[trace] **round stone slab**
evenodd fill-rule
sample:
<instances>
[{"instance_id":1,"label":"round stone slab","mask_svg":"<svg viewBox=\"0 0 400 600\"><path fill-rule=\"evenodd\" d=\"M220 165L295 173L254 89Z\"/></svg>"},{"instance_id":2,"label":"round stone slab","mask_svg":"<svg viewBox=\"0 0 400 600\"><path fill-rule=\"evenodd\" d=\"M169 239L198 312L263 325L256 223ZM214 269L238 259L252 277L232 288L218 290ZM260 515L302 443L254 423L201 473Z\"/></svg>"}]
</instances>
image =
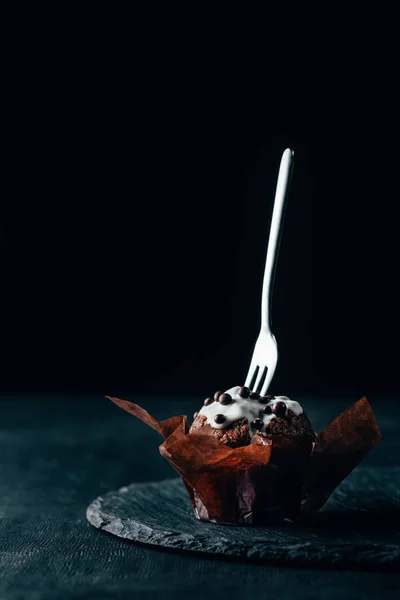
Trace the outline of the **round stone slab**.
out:
<instances>
[{"instance_id":1,"label":"round stone slab","mask_svg":"<svg viewBox=\"0 0 400 600\"><path fill-rule=\"evenodd\" d=\"M120 537L147 544L183 551L193 551L222 557L269 564L276 564L319 568L384 570L397 571L400 567L400 467L382 469L358 467L339 487L322 510L311 520L295 524L288 523L281 526L265 527L217 525L196 520L187 494L181 479L170 479L157 482L135 483L94 499L87 510L87 518L92 525Z\"/></svg>"}]
</instances>

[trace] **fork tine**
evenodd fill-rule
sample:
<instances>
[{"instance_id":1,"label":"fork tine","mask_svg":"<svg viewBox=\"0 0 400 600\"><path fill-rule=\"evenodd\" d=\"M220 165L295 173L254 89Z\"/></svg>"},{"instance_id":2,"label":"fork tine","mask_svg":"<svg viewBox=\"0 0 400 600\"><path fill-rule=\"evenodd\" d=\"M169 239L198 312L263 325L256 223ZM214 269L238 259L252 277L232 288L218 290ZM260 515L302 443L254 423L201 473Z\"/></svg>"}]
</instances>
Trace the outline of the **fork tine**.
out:
<instances>
[{"instance_id":1,"label":"fork tine","mask_svg":"<svg viewBox=\"0 0 400 600\"><path fill-rule=\"evenodd\" d=\"M269 387L274 375L275 369L275 367L273 367L268 368L266 377L264 382L262 386L261 393L260 391L261 396L265 396L267 393Z\"/></svg>"},{"instance_id":2,"label":"fork tine","mask_svg":"<svg viewBox=\"0 0 400 600\"><path fill-rule=\"evenodd\" d=\"M264 375L267 367L265 365L262 367L260 367L255 383L253 387L253 390L257 392Z\"/></svg>"},{"instance_id":3,"label":"fork tine","mask_svg":"<svg viewBox=\"0 0 400 600\"><path fill-rule=\"evenodd\" d=\"M257 373L256 369L257 371L258 366L256 362L252 360L249 369L246 379L245 384L245 386L250 388L251 390L251 384Z\"/></svg>"}]
</instances>

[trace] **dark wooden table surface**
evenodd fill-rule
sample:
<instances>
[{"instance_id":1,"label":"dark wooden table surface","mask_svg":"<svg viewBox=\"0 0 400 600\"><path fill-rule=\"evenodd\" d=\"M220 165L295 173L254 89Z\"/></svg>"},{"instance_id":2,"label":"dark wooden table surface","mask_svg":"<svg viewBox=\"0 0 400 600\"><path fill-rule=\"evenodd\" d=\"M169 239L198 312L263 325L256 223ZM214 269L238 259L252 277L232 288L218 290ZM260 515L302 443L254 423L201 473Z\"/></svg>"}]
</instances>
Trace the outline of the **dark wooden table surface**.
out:
<instances>
[{"instance_id":1,"label":"dark wooden table surface","mask_svg":"<svg viewBox=\"0 0 400 600\"><path fill-rule=\"evenodd\" d=\"M97 600L112 598L204 598L213 593L219 598L244 598L249 597L326 599L344 597L348 599L399 598L400 576L392 573L340 571L273 567L212 559L193 554L184 555L130 543L95 529L85 519L86 507L95 496L134 481L157 480L173 476L171 469L158 453L159 436L103 398L22 397L0 398L0 600L82 598ZM375 466L400 464L399 399L369 398L372 404L385 440L366 460ZM358 398L320 400L307 398L301 399L317 431ZM159 420L174 414L193 414L201 399L180 400L127 398L142 404Z\"/></svg>"}]
</instances>

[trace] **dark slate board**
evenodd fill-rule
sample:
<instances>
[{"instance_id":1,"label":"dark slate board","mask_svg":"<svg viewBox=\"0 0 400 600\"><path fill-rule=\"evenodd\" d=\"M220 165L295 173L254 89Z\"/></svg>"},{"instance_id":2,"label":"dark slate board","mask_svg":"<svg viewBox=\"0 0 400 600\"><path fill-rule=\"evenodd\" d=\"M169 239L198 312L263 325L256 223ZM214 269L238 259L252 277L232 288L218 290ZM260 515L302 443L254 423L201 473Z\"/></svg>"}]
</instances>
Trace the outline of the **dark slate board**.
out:
<instances>
[{"instance_id":1,"label":"dark slate board","mask_svg":"<svg viewBox=\"0 0 400 600\"><path fill-rule=\"evenodd\" d=\"M180 479L172 479L156 482L133 484L95 499L87 509L87 517L91 525L120 537L147 544L183 551L191 551L247 561L269 564L281 564L314 568L336 568L398 571L400 566L400 467L392 467L381 469L369 467L358 467L337 489L323 509L307 522L264 528L256 527L217 525L199 521L194 517L186 491Z\"/></svg>"}]
</instances>

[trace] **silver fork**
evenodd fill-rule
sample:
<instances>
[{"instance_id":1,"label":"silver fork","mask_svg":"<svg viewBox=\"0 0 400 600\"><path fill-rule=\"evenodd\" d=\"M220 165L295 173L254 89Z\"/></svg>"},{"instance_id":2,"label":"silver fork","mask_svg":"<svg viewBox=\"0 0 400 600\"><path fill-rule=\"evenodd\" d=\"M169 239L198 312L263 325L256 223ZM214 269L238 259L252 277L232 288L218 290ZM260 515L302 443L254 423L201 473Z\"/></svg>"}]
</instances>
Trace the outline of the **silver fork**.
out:
<instances>
[{"instance_id":1,"label":"silver fork","mask_svg":"<svg viewBox=\"0 0 400 600\"><path fill-rule=\"evenodd\" d=\"M262 396L266 395L268 389L274 375L278 359L278 349L276 339L271 330L270 311L273 282L279 246L279 241L283 218L283 211L289 188L293 164L294 152L290 149L286 149L282 155L277 183L267 251L262 293L261 314L261 329L255 345L248 373L244 385L255 391L259 392Z\"/></svg>"}]
</instances>

